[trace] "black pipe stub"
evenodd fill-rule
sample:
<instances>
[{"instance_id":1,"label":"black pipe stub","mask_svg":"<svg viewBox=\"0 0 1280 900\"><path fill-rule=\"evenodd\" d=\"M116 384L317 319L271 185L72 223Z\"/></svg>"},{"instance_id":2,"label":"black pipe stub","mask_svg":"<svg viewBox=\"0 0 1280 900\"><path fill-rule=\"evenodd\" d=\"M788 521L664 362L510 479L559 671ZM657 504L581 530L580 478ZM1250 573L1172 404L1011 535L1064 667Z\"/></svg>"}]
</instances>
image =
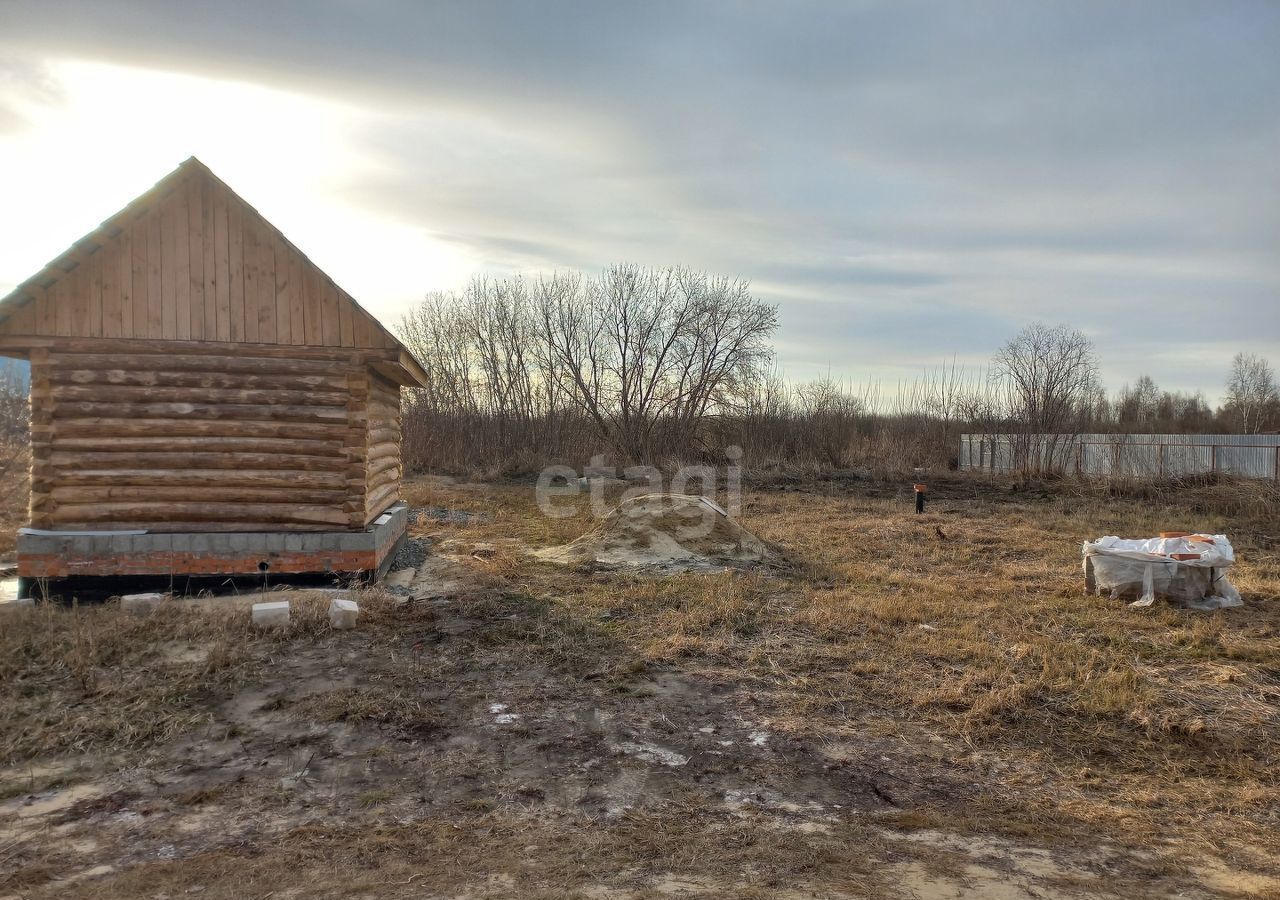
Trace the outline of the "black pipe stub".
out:
<instances>
[{"instance_id":1,"label":"black pipe stub","mask_svg":"<svg viewBox=\"0 0 1280 900\"><path fill-rule=\"evenodd\" d=\"M927 492L927 485L919 483L914 484L915 498L915 510L917 514L923 513L925 505L925 495Z\"/></svg>"}]
</instances>

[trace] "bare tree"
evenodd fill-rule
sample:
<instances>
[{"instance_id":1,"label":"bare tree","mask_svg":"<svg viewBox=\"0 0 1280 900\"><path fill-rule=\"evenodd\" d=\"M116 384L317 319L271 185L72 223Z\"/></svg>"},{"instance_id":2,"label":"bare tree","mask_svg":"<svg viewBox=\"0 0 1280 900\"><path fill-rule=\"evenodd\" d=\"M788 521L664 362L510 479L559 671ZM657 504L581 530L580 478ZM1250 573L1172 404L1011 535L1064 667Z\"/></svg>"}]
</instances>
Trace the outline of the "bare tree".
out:
<instances>
[{"instance_id":1,"label":"bare tree","mask_svg":"<svg viewBox=\"0 0 1280 900\"><path fill-rule=\"evenodd\" d=\"M1272 427L1280 420L1280 395L1272 368L1264 358L1253 354L1237 353L1233 359L1231 373L1228 380L1224 406L1224 411L1241 433L1255 434Z\"/></svg>"},{"instance_id":2,"label":"bare tree","mask_svg":"<svg viewBox=\"0 0 1280 900\"><path fill-rule=\"evenodd\" d=\"M543 340L557 369L556 384L596 425L601 434L627 460L649 460L665 450L686 449L696 442L698 428L709 415L741 407L750 386L762 378L772 357L771 336L777 324L777 309L753 299L746 282L682 269L649 270L627 264L607 269L597 280L557 277L540 283L538 307Z\"/></svg>"},{"instance_id":3,"label":"bare tree","mask_svg":"<svg viewBox=\"0 0 1280 900\"><path fill-rule=\"evenodd\" d=\"M1152 430L1158 415L1161 394L1153 379L1146 375L1141 375L1132 387L1126 384L1121 390L1117 401L1116 416L1120 425L1126 428Z\"/></svg>"},{"instance_id":4,"label":"bare tree","mask_svg":"<svg viewBox=\"0 0 1280 900\"><path fill-rule=\"evenodd\" d=\"M477 456L483 451L508 459L548 457L564 447L562 429L584 421L625 460L646 461L696 448L711 417L743 408L755 384L765 377L772 354L770 338L777 321L776 309L752 298L746 282L682 269L651 270L619 265L594 278L563 272L529 283L519 279L476 279L461 295L432 295L402 320L400 334L423 363L429 386L411 397L409 415L417 442L432 442L436 452L443 449L430 432L474 435L465 442ZM463 454L455 439L449 453L456 461Z\"/></svg>"},{"instance_id":5,"label":"bare tree","mask_svg":"<svg viewBox=\"0 0 1280 900\"><path fill-rule=\"evenodd\" d=\"M1042 323L1033 323L1008 342L992 359L992 376L1008 398L1011 423L1020 429L1024 444L1016 450L1021 466L1033 471L1045 471L1063 466L1062 452L1071 443L1083 415L1096 404L1100 390L1098 370L1092 343L1083 333L1063 325L1047 326Z\"/></svg>"}]
</instances>

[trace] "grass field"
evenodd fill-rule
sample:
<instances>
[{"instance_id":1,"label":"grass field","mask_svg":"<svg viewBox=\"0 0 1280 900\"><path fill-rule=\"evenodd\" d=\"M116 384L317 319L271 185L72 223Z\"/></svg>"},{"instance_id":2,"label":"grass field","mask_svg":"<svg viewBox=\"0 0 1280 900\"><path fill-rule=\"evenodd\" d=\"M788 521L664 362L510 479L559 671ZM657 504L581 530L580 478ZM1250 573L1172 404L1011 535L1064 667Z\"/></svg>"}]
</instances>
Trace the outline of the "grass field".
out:
<instances>
[{"instance_id":1,"label":"grass field","mask_svg":"<svg viewBox=\"0 0 1280 900\"><path fill-rule=\"evenodd\" d=\"M742 523L781 550L786 563L766 570L668 576L563 569L531 560L525 550L567 542L595 524L588 516L553 520L538 515L530 485L459 485L426 478L406 486L412 505L475 515L420 520L413 532L432 541L435 586L411 600L366 590L357 632L329 632L323 594L294 593L295 622L287 633L252 632L244 603L175 604L144 620L124 616L111 605L8 613L0 633L0 897L112 897L407 896L1268 896L1280 891L1280 534L1272 495L1232 485L1173 492L933 479L929 512L913 515L909 486L857 479L760 483L746 494ZM1230 534L1240 560L1232 575L1247 605L1227 611L1138 610L1081 593L1079 541L1109 533L1141 537L1172 528Z\"/></svg>"}]
</instances>

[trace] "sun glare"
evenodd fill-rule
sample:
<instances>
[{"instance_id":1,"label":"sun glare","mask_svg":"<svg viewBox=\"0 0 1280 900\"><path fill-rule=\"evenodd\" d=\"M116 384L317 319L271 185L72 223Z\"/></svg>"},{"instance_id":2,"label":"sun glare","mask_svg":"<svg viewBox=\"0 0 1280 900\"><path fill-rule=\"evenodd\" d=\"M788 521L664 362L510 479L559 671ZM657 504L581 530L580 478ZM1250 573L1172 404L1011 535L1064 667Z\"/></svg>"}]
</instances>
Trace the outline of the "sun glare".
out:
<instances>
[{"instance_id":1,"label":"sun glare","mask_svg":"<svg viewBox=\"0 0 1280 900\"><path fill-rule=\"evenodd\" d=\"M23 210L22 216L0 216L0 245L8 248L0 262L0 295L12 288L190 156L197 156L372 312L390 325L425 291L457 287L478 264L459 248L431 238L427 230L342 203L342 190L371 165L353 142L368 114L345 105L243 83L76 61L50 63L47 74L57 87L56 101L19 96L4 98L22 119L22 126L0 138L0 194L9 210Z\"/></svg>"}]
</instances>

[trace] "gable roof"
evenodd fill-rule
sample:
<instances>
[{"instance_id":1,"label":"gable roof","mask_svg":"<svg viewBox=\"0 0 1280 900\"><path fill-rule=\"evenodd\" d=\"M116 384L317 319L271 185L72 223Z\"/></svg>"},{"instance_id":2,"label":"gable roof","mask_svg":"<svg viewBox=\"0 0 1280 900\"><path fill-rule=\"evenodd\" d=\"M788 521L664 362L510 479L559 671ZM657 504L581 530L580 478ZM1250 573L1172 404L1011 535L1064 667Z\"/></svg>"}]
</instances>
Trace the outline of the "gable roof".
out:
<instances>
[{"instance_id":1,"label":"gable roof","mask_svg":"<svg viewBox=\"0 0 1280 900\"><path fill-rule=\"evenodd\" d=\"M421 384L425 375L406 347L279 231L193 156L0 300L0 350L22 350L24 339L65 337L268 344L373 351L364 355L386 361L379 367L404 384Z\"/></svg>"}]
</instances>

